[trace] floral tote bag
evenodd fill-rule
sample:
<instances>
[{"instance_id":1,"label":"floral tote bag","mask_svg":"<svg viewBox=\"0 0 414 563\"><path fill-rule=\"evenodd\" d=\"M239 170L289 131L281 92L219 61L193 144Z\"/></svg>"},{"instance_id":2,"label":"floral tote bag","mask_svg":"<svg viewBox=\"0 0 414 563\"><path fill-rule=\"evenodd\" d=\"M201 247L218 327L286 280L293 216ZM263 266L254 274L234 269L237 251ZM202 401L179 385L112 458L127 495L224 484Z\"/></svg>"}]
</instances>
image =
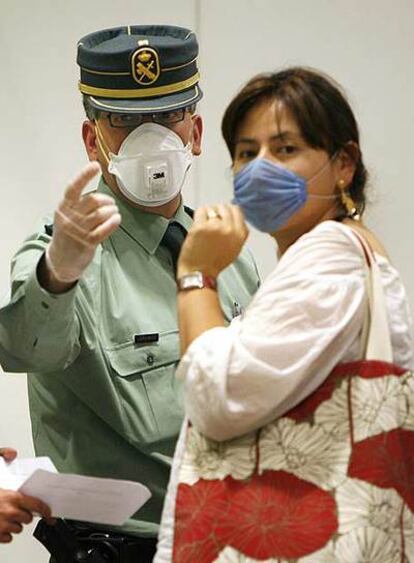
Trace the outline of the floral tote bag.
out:
<instances>
[{"instance_id":1,"label":"floral tote bag","mask_svg":"<svg viewBox=\"0 0 414 563\"><path fill-rule=\"evenodd\" d=\"M357 235L366 259L369 312L365 325L364 360L338 365L321 386L296 407L259 430L226 442L216 442L203 436L190 424L185 430L183 455L177 474L175 505L172 510L172 559L174 563L249 563L259 561L279 563L401 563L414 560L414 375L392 364L392 351L380 274L373 254L366 242Z\"/></svg>"}]
</instances>

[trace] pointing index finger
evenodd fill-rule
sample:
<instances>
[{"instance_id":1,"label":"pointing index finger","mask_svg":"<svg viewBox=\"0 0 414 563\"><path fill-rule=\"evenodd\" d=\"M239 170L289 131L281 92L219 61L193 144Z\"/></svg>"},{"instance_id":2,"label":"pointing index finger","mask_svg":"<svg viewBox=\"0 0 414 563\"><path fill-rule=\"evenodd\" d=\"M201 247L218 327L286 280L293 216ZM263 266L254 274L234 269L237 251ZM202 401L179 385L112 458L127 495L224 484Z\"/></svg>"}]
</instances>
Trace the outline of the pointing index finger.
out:
<instances>
[{"instance_id":1,"label":"pointing index finger","mask_svg":"<svg viewBox=\"0 0 414 563\"><path fill-rule=\"evenodd\" d=\"M96 162L91 162L83 168L83 169L68 186L65 191L64 199L68 202L76 203L80 198L83 190L86 186L96 174L100 171L100 165Z\"/></svg>"}]
</instances>

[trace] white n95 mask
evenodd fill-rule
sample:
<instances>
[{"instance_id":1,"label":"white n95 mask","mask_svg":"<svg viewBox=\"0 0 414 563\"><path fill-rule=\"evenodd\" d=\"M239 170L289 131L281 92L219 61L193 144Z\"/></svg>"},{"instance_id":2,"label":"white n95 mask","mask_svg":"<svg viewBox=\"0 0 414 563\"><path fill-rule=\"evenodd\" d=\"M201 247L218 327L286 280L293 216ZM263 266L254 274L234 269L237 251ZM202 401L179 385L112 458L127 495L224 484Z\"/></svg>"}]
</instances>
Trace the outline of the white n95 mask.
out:
<instances>
[{"instance_id":1,"label":"white n95 mask","mask_svg":"<svg viewBox=\"0 0 414 563\"><path fill-rule=\"evenodd\" d=\"M182 188L186 174L192 163L192 154L190 142L185 147L180 137L173 131L159 124L149 122L139 126L130 133L124 140L117 154L109 153L108 171L116 177L117 185L124 196L133 202L145 206L154 207L168 203L178 195Z\"/></svg>"}]
</instances>

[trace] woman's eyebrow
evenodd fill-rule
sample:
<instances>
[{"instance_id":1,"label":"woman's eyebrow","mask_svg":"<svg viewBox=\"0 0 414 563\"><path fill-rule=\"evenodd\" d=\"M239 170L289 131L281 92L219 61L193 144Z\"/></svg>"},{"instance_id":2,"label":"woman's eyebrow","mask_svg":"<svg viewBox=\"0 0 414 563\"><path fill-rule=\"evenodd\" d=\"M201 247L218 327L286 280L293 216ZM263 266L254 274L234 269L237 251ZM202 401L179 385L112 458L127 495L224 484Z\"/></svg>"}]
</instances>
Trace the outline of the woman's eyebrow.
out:
<instances>
[{"instance_id":1,"label":"woman's eyebrow","mask_svg":"<svg viewBox=\"0 0 414 563\"><path fill-rule=\"evenodd\" d=\"M258 141L256 140L251 138L243 137L242 138L236 139L234 144L245 143L250 143L248 144L256 143L257 145Z\"/></svg>"},{"instance_id":2,"label":"woman's eyebrow","mask_svg":"<svg viewBox=\"0 0 414 563\"><path fill-rule=\"evenodd\" d=\"M285 140L291 138L296 139L301 138L301 135L297 132L287 130L279 133L275 135L271 136L271 140Z\"/></svg>"},{"instance_id":3,"label":"woman's eyebrow","mask_svg":"<svg viewBox=\"0 0 414 563\"><path fill-rule=\"evenodd\" d=\"M291 138L296 139L300 139L302 138L299 133L287 130L276 134L271 136L270 139L271 141L284 140ZM235 141L235 144L245 143L250 144L257 144L259 140L255 139L246 137L241 137Z\"/></svg>"}]
</instances>

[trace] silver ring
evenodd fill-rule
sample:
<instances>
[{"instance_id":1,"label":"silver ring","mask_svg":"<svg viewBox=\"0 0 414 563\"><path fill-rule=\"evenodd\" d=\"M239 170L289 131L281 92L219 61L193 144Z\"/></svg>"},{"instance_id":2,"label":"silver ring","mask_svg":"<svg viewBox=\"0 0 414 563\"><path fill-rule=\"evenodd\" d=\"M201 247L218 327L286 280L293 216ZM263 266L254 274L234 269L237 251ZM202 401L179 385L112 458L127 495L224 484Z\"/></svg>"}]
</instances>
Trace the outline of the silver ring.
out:
<instances>
[{"instance_id":1,"label":"silver ring","mask_svg":"<svg viewBox=\"0 0 414 563\"><path fill-rule=\"evenodd\" d=\"M221 219L221 216L213 209L208 209L206 213L207 217L208 220L213 219L217 219L215 218Z\"/></svg>"}]
</instances>

